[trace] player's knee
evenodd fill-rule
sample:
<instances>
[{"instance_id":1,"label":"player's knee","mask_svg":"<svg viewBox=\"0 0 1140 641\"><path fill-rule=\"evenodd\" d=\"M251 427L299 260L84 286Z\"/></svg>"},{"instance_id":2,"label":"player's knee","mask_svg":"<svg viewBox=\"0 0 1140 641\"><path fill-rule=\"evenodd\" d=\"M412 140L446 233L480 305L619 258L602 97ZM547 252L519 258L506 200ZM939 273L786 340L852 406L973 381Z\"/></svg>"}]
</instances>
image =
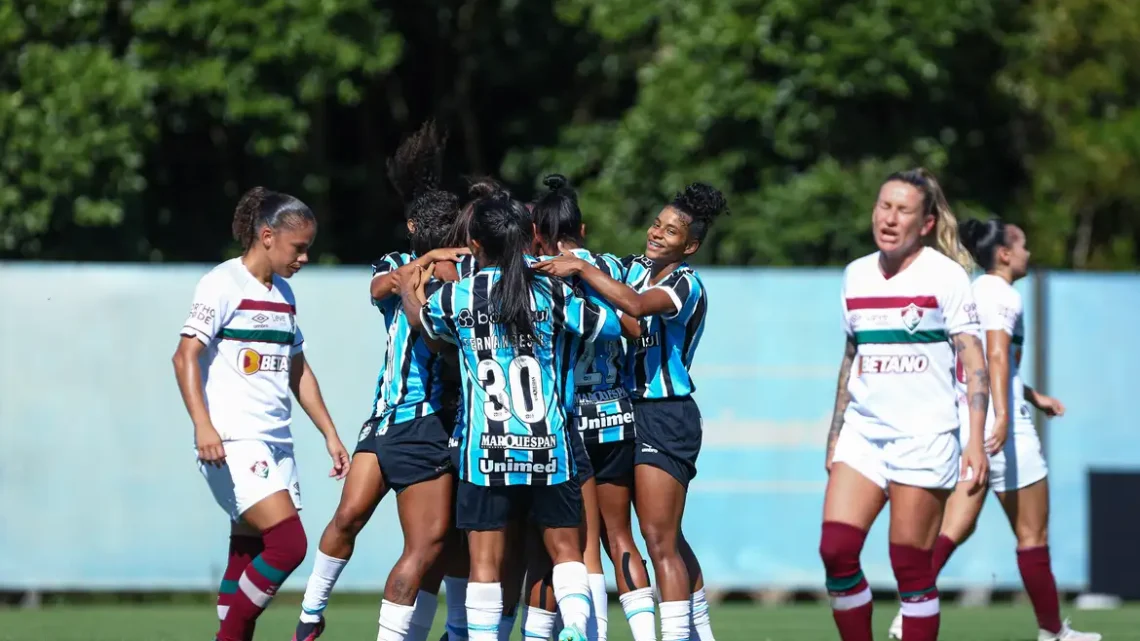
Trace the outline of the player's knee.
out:
<instances>
[{"instance_id":1,"label":"player's knee","mask_svg":"<svg viewBox=\"0 0 1140 641\"><path fill-rule=\"evenodd\" d=\"M368 519L368 511L350 502L339 504L332 520L332 525L337 534L341 536L353 539L360 533Z\"/></svg>"},{"instance_id":2,"label":"player's knee","mask_svg":"<svg viewBox=\"0 0 1140 641\"><path fill-rule=\"evenodd\" d=\"M908 591L916 589L924 589L929 586L933 586L936 576L936 571L932 566L930 550L922 550L912 546L891 544L889 547L891 564L897 581L902 591Z\"/></svg>"},{"instance_id":3,"label":"player's knee","mask_svg":"<svg viewBox=\"0 0 1140 641\"><path fill-rule=\"evenodd\" d=\"M860 556L867 532L849 524L828 521L823 523L819 552L827 573L831 575L844 575L858 568Z\"/></svg>"},{"instance_id":4,"label":"player's knee","mask_svg":"<svg viewBox=\"0 0 1140 641\"><path fill-rule=\"evenodd\" d=\"M1028 527L1022 526L1017 528L1016 535L1018 549L1023 549L1041 547L1048 545L1048 529L1046 525L1035 527Z\"/></svg>"},{"instance_id":5,"label":"player's knee","mask_svg":"<svg viewBox=\"0 0 1140 641\"><path fill-rule=\"evenodd\" d=\"M652 559L656 559L677 554L677 543L678 533L677 528L653 523L643 523L641 527L642 535L645 541L647 551Z\"/></svg>"},{"instance_id":6,"label":"player's knee","mask_svg":"<svg viewBox=\"0 0 1140 641\"><path fill-rule=\"evenodd\" d=\"M307 537L299 517L292 517L271 528L272 536L267 531L266 540L266 548L273 556L276 565L279 569L291 571L300 565L306 556L308 544Z\"/></svg>"}]
</instances>

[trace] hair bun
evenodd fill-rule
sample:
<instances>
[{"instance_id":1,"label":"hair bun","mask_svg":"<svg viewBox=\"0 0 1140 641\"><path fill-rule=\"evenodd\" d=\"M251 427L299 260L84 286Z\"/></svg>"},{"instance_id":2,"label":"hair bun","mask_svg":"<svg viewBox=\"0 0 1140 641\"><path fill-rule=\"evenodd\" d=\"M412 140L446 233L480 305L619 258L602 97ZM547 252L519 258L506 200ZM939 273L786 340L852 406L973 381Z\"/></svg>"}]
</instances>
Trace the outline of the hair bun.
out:
<instances>
[{"instance_id":1,"label":"hair bun","mask_svg":"<svg viewBox=\"0 0 1140 641\"><path fill-rule=\"evenodd\" d=\"M543 180L543 184L548 187L551 192L556 191L568 185L569 181L564 175L555 173L546 176Z\"/></svg>"},{"instance_id":2,"label":"hair bun","mask_svg":"<svg viewBox=\"0 0 1140 641\"><path fill-rule=\"evenodd\" d=\"M987 223L977 219L970 218L962 221L959 225L960 233L963 243L968 247L974 244L986 234Z\"/></svg>"},{"instance_id":3,"label":"hair bun","mask_svg":"<svg viewBox=\"0 0 1140 641\"><path fill-rule=\"evenodd\" d=\"M696 182L687 186L683 191L675 196L673 203L694 218L699 219L710 220L722 213L727 213L727 202L723 194L715 188L705 183Z\"/></svg>"}]
</instances>

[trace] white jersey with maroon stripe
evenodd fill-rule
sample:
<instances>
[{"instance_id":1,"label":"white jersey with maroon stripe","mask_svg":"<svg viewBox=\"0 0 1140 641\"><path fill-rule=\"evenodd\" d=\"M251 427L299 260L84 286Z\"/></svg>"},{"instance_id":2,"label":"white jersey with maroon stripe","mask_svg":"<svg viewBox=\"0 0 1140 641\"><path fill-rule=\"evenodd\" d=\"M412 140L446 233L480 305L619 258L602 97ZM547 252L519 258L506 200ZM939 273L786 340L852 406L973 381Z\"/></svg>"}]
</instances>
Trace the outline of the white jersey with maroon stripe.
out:
<instances>
[{"instance_id":1,"label":"white jersey with maroon stripe","mask_svg":"<svg viewBox=\"0 0 1140 641\"><path fill-rule=\"evenodd\" d=\"M302 351L303 336L295 320L296 308L293 292L284 279L274 275L272 287L267 288L250 273L238 257L219 265L203 277L197 285L189 316L181 330L181 335L198 338L207 347L200 360L207 407L213 424L223 441L256 440L270 443L291 444L291 402L289 379L291 357Z\"/></svg>"},{"instance_id":2,"label":"white jersey with maroon stripe","mask_svg":"<svg viewBox=\"0 0 1140 641\"><path fill-rule=\"evenodd\" d=\"M957 334L979 335L979 327L968 276L960 265L933 249L923 249L910 265L888 280L880 269L878 252L853 261L844 272L842 300L844 331L858 346L847 386L851 399L844 416L844 429L852 429L873 440L946 433L959 428L954 372L956 361L950 337Z\"/></svg>"}]
</instances>

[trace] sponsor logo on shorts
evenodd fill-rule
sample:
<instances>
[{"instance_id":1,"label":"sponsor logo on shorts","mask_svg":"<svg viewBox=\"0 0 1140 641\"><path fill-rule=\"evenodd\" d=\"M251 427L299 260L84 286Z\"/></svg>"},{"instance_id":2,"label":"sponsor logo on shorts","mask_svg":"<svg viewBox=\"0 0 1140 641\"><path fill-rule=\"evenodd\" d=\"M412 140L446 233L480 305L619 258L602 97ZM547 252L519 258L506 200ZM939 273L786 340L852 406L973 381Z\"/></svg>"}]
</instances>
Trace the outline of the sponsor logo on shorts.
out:
<instances>
[{"instance_id":1,"label":"sponsor logo on shorts","mask_svg":"<svg viewBox=\"0 0 1140 641\"><path fill-rule=\"evenodd\" d=\"M930 364L927 355L861 355L859 359L859 374L908 374L925 372Z\"/></svg>"},{"instance_id":2,"label":"sponsor logo on shorts","mask_svg":"<svg viewBox=\"0 0 1140 641\"><path fill-rule=\"evenodd\" d=\"M546 463L538 463L526 461L517 461L513 459L508 459L504 461L497 461L487 458L480 458L478 465L481 474L506 473L545 474L552 475L557 473L557 458Z\"/></svg>"},{"instance_id":3,"label":"sponsor logo on shorts","mask_svg":"<svg viewBox=\"0 0 1140 641\"><path fill-rule=\"evenodd\" d=\"M288 372L289 357L285 355L261 354L249 348L243 348L238 355L238 367L245 375L252 375L261 372Z\"/></svg>"},{"instance_id":4,"label":"sponsor logo on shorts","mask_svg":"<svg viewBox=\"0 0 1140 641\"><path fill-rule=\"evenodd\" d=\"M292 492L294 496L298 499L300 498L300 493L299 482L294 482L291 487L292 487Z\"/></svg>"},{"instance_id":5,"label":"sponsor logo on shorts","mask_svg":"<svg viewBox=\"0 0 1140 641\"><path fill-rule=\"evenodd\" d=\"M901 311L903 324L909 333L913 333L917 328L920 323L923 316L923 310L912 303Z\"/></svg>"},{"instance_id":6,"label":"sponsor logo on shorts","mask_svg":"<svg viewBox=\"0 0 1140 641\"><path fill-rule=\"evenodd\" d=\"M581 416L577 418L578 427L579 431L583 431L628 425L635 423L635 416L633 411L612 413L600 412L595 416L591 417Z\"/></svg>"},{"instance_id":7,"label":"sponsor logo on shorts","mask_svg":"<svg viewBox=\"0 0 1140 641\"><path fill-rule=\"evenodd\" d=\"M650 445L646 444L642 446L641 451L643 453L655 454L659 453L657 449Z\"/></svg>"},{"instance_id":8,"label":"sponsor logo on shorts","mask_svg":"<svg viewBox=\"0 0 1140 641\"><path fill-rule=\"evenodd\" d=\"M254 463L250 468L251 472L256 476L258 476L264 479L268 477L269 469L267 462L263 460Z\"/></svg>"},{"instance_id":9,"label":"sponsor logo on shorts","mask_svg":"<svg viewBox=\"0 0 1140 641\"><path fill-rule=\"evenodd\" d=\"M547 435L543 436L510 434L496 435L484 433L480 439L480 448L485 450L494 449L529 450L548 450L557 447L557 437L553 435Z\"/></svg>"}]
</instances>

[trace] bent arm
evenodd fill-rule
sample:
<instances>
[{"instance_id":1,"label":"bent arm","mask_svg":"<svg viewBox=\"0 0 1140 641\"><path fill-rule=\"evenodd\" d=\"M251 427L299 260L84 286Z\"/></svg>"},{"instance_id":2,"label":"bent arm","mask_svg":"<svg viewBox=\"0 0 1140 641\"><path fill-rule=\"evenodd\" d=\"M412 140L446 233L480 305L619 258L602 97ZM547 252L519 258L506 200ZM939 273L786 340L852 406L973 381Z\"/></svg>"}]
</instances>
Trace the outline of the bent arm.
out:
<instances>
[{"instance_id":1,"label":"bent arm","mask_svg":"<svg viewBox=\"0 0 1140 641\"><path fill-rule=\"evenodd\" d=\"M665 290L652 288L642 293L638 293L624 283L615 280L595 266L588 263L581 268L579 275L600 295L625 314L632 316L636 319L657 314L674 313L678 311L675 301Z\"/></svg>"}]
</instances>

